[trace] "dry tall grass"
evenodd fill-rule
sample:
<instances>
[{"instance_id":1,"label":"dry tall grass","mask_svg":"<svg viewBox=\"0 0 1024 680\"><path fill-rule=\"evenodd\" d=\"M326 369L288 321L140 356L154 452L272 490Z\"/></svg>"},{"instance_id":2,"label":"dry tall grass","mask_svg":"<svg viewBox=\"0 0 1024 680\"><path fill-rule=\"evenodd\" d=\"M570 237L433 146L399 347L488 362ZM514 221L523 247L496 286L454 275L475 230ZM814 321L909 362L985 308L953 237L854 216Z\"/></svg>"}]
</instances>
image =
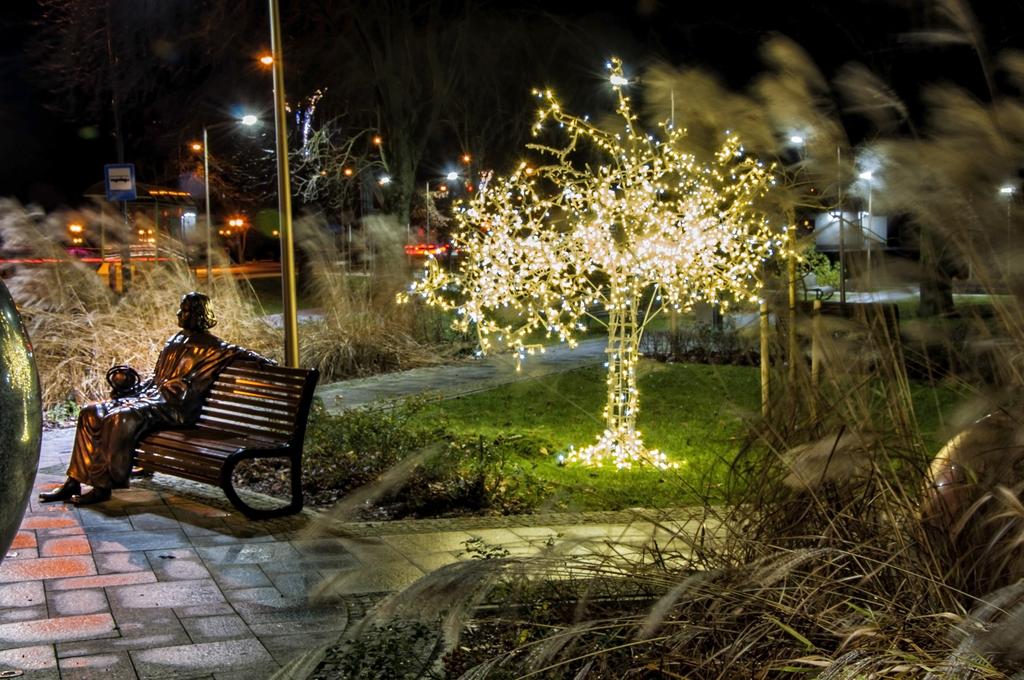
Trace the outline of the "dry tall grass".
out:
<instances>
[{"instance_id":1,"label":"dry tall grass","mask_svg":"<svg viewBox=\"0 0 1024 680\"><path fill-rule=\"evenodd\" d=\"M108 389L103 377L110 365L131 364L143 374L151 371L162 345L176 331L176 312L181 295L193 289L210 294L219 322L214 332L227 341L246 346L272 358L281 358L281 332L264 321L259 303L247 281L215 275L210 283L196 277L179 257L166 257L158 264L137 261L129 291L121 296L114 294L93 266L68 255L63 244L69 214L47 214L6 201L0 204L0 242L7 249L45 262L16 265L3 273L5 281L22 312L35 348L46 408L72 401L79 404L104 397ZM298 222L298 242L308 267L302 276L320 314L300 328L300 362L321 369L321 382L408 368L440 361L459 349L443 339L443 325L434 312L395 304L395 292L407 286L412 273L401 246L405 231L386 219L368 220L358 238L367 271L352 273L346 264L347 258L321 220L311 218ZM113 213L87 210L74 213L75 220L85 223L87 233L97 235L101 223L106 227L108 251L127 239L123 223ZM162 256L182 250L176 242L161 239ZM132 229L150 227L141 216Z\"/></svg>"},{"instance_id":2,"label":"dry tall grass","mask_svg":"<svg viewBox=\"0 0 1024 680\"><path fill-rule=\"evenodd\" d=\"M0 238L6 247L48 262L19 265L5 274L5 281L26 321L41 378L44 406L51 407L71 400L79 404L104 397L109 390L103 377L110 366L129 363L144 375L151 372L163 344L177 330L176 313L182 294L196 289L211 296L219 323L215 332L225 340L251 348L270 357L279 356L277 333L255 314L252 290L228 276L214 277L210 284L198 280L181 261L137 263L129 291L123 296L115 295L93 267L69 256L60 244L68 219L63 213L46 214L24 209L9 200L0 205ZM100 220L106 220L112 242L118 237L118 225L110 218L90 211L76 215L85 222L88 232L97 233Z\"/></svg>"},{"instance_id":3,"label":"dry tall grass","mask_svg":"<svg viewBox=\"0 0 1024 680\"><path fill-rule=\"evenodd\" d=\"M296 224L297 239L306 263L306 289L320 313L321 321L303 329L300 351L302 364L320 369L323 380L353 377L432 364L449 359L459 346L442 342L441 327L432 323L435 312L412 305L396 305L396 293L407 288L412 276L412 267L403 250L406 229L389 217L370 217L364 221L353 250L360 254L363 271L353 271L347 255L320 218L306 218Z\"/></svg>"}]
</instances>

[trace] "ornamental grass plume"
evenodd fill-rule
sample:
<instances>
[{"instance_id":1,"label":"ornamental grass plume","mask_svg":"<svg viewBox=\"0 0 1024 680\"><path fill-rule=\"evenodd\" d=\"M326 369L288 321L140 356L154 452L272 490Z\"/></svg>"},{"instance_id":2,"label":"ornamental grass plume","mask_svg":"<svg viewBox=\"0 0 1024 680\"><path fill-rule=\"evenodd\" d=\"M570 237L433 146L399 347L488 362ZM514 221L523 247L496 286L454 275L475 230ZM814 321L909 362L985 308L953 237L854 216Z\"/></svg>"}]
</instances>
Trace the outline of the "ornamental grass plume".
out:
<instances>
[{"instance_id":1,"label":"ornamental grass plume","mask_svg":"<svg viewBox=\"0 0 1024 680\"><path fill-rule=\"evenodd\" d=\"M409 268L402 246L406 230L390 217L375 217L364 220L354 250L360 253L364 271L353 271L348 253L344 252L321 218L308 217L296 223L297 241L306 264L306 290L318 312L318 321L303 325L300 347L301 364L320 369L322 382L436 364L448 359L459 350L458 345L443 344L431 319L436 313L417 307L401 307L395 303L395 294L407 284Z\"/></svg>"},{"instance_id":2,"label":"ornamental grass plume","mask_svg":"<svg viewBox=\"0 0 1024 680\"><path fill-rule=\"evenodd\" d=\"M106 397L109 389L103 377L110 366L132 364L142 375L149 374L165 341L178 329L175 316L182 294L200 289L211 296L218 319L217 335L271 357L278 356L276 332L262 321L254 309L255 299L248 285L231 277L217 276L209 284L198 280L181 260L136 263L128 292L118 297L91 265L69 255L61 245L68 216L60 212L48 214L7 201L0 208L0 238L6 247L40 263L23 263L4 273L4 279L26 322L40 374L45 409L71 402L81 404ZM98 233L101 221L107 230L108 246L125 239L123 224L109 215L88 210L74 214L90 234ZM176 244L161 240L161 248L171 253ZM137 226L146 227L145 219L139 216Z\"/></svg>"}]
</instances>

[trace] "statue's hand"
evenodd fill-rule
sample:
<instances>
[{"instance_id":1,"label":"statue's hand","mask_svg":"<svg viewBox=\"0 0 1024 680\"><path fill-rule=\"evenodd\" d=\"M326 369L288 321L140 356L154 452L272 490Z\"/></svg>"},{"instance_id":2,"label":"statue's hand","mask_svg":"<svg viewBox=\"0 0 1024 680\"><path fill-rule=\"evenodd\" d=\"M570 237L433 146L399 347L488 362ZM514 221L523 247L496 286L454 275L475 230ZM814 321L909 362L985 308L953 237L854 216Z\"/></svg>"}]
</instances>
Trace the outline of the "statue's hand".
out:
<instances>
[{"instance_id":1,"label":"statue's hand","mask_svg":"<svg viewBox=\"0 0 1024 680\"><path fill-rule=\"evenodd\" d=\"M159 389L163 397L169 402L179 402L183 401L184 397L188 390L189 386L188 382L180 378L166 381L160 385Z\"/></svg>"}]
</instances>

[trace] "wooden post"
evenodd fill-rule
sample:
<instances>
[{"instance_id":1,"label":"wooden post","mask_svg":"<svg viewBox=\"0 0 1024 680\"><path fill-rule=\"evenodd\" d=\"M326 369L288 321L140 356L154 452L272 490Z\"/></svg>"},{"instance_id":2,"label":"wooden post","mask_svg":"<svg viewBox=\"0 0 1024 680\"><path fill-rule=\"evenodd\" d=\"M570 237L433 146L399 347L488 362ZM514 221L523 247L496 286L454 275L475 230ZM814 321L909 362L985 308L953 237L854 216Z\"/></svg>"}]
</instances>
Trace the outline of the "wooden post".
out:
<instances>
[{"instance_id":1,"label":"wooden post","mask_svg":"<svg viewBox=\"0 0 1024 680\"><path fill-rule=\"evenodd\" d=\"M820 376L822 353L820 333L821 317L821 299L815 299L813 303L813 312L811 324L812 328L811 333L811 379L812 391L810 402L810 411L812 419L816 419L817 388Z\"/></svg>"},{"instance_id":2,"label":"wooden post","mask_svg":"<svg viewBox=\"0 0 1024 680\"><path fill-rule=\"evenodd\" d=\"M797 325L797 257L795 251L796 233L795 216L790 214L790 224L788 228L790 249L787 258L788 298L787 341L788 376L790 389L794 389L796 378L796 369L798 358Z\"/></svg>"},{"instance_id":3,"label":"wooden post","mask_svg":"<svg viewBox=\"0 0 1024 680\"><path fill-rule=\"evenodd\" d=\"M759 307L760 315L760 366L761 388L762 416L768 416L770 393L770 379L769 346L768 340L769 328L769 320L768 305L766 301L762 300Z\"/></svg>"}]
</instances>

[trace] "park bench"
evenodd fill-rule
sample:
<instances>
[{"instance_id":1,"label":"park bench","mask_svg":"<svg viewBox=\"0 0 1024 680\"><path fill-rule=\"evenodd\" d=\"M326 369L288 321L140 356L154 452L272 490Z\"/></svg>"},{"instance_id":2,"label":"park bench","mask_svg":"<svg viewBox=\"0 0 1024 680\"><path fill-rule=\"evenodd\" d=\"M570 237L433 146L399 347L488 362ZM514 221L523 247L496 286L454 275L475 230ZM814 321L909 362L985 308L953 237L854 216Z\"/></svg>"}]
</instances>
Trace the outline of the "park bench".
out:
<instances>
[{"instance_id":1,"label":"park bench","mask_svg":"<svg viewBox=\"0 0 1024 680\"><path fill-rule=\"evenodd\" d=\"M822 300L827 300L831 298L835 291L834 287L827 285L819 285L815 272L809 272L800 279L803 290L804 300L807 300L809 295L813 293L815 299Z\"/></svg>"},{"instance_id":2,"label":"park bench","mask_svg":"<svg viewBox=\"0 0 1024 680\"><path fill-rule=\"evenodd\" d=\"M296 369L239 360L232 363L219 374L205 398L198 420L194 426L159 430L149 434L138 442L135 452L135 464L147 472L159 472L221 487L230 502L250 519L262 519L296 513L302 509L301 457L306 424L318 376L316 369ZM287 506L271 509L253 508L240 499L232 484L232 472L241 461L258 458L284 458L290 461L291 500Z\"/></svg>"}]
</instances>

